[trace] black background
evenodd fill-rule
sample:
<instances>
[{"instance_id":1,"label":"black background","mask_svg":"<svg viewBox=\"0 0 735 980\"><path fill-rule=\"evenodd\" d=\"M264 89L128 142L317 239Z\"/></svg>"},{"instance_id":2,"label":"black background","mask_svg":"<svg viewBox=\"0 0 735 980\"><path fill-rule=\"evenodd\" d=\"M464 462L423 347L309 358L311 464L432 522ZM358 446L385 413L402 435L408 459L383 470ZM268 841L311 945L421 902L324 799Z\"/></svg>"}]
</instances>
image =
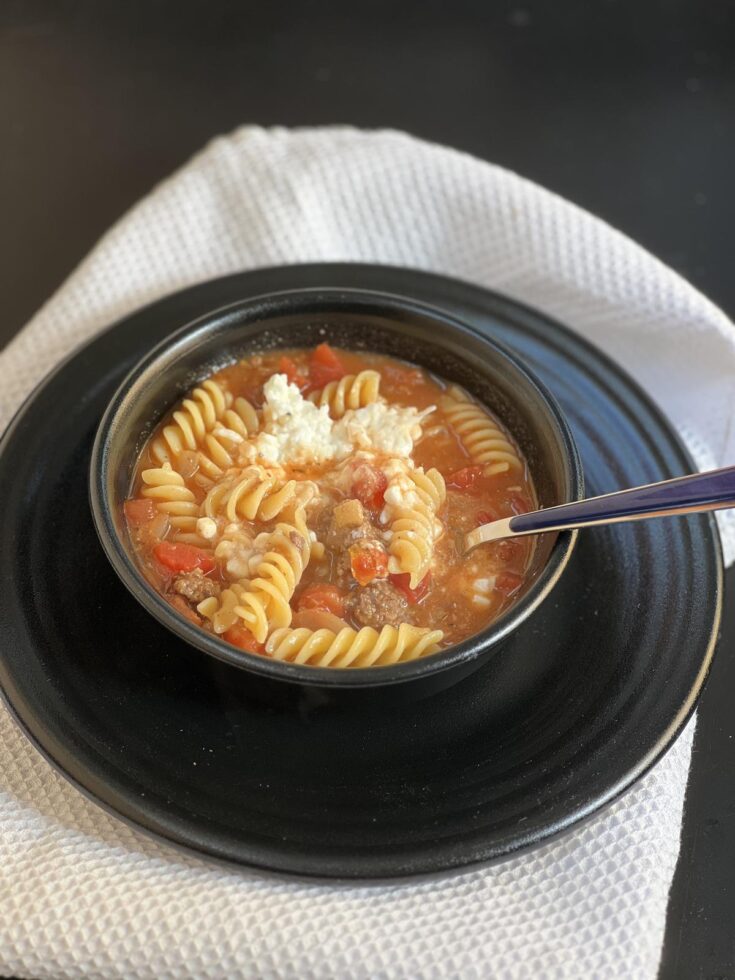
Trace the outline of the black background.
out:
<instances>
[{"instance_id":1,"label":"black background","mask_svg":"<svg viewBox=\"0 0 735 980\"><path fill-rule=\"evenodd\" d=\"M272 2L165 0L5 0L0 5L0 297L0 344L12 337L118 216L213 136L243 123L303 125L343 122L367 127L390 126L463 149L518 171L607 219L678 270L732 315L735 308L732 187L735 174L735 6L730 0L485 2ZM682 852L671 901L661 976L711 979L735 976L735 722L733 718L735 608L728 602L723 643L701 707L685 817Z\"/></svg>"}]
</instances>

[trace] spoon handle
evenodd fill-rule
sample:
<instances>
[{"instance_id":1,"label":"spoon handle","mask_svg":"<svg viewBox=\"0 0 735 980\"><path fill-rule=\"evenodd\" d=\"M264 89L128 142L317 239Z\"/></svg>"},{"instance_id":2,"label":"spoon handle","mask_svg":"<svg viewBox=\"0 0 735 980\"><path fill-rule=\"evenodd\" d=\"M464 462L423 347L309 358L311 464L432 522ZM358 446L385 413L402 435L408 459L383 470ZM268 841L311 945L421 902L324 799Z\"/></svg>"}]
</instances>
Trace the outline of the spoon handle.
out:
<instances>
[{"instance_id":1,"label":"spoon handle","mask_svg":"<svg viewBox=\"0 0 735 980\"><path fill-rule=\"evenodd\" d=\"M725 468L681 477L603 495L507 518L482 526L466 536L467 548L472 548L481 543L512 536L608 524L656 517L680 515L735 507L735 465Z\"/></svg>"}]
</instances>

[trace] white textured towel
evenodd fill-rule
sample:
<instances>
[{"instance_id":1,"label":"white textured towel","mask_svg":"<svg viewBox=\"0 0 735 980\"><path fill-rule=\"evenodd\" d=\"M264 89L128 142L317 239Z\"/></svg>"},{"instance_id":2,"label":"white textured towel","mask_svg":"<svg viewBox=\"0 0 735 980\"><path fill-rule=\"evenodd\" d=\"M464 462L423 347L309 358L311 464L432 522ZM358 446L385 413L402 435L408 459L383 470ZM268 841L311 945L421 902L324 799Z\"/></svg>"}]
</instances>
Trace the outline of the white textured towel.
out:
<instances>
[{"instance_id":1,"label":"white textured towel","mask_svg":"<svg viewBox=\"0 0 735 980\"><path fill-rule=\"evenodd\" d=\"M0 973L39 978L429 977L654 977L659 960L668 892L676 860L692 733L691 725L663 760L626 796L587 825L550 845L487 870L476 870L433 882L362 888L280 881L186 857L131 830L83 798L38 756L0 707ZM604 223L523 179L454 151L425 144L398 133L330 129L295 131L246 128L216 141L123 218L0 358L0 428L38 379L81 340L142 304L196 281L256 266L323 260L367 261L409 266L446 273L503 291L570 324L624 365L667 411L703 468L734 461L735 332L725 316L677 275ZM735 556L733 524L722 521L727 558Z\"/></svg>"}]
</instances>

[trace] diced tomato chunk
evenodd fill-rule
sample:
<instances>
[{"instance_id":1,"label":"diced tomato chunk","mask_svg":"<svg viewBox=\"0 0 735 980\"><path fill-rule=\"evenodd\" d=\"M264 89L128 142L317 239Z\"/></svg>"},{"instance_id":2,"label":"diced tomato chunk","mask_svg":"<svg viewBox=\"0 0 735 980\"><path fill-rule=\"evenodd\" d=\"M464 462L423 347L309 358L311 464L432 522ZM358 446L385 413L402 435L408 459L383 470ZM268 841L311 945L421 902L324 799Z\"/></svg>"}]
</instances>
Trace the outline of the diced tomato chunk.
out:
<instances>
[{"instance_id":1,"label":"diced tomato chunk","mask_svg":"<svg viewBox=\"0 0 735 980\"><path fill-rule=\"evenodd\" d=\"M478 465L466 467L451 474L445 480L448 489L467 490L474 488L477 483L482 476L483 472L483 467Z\"/></svg>"},{"instance_id":2,"label":"diced tomato chunk","mask_svg":"<svg viewBox=\"0 0 735 980\"><path fill-rule=\"evenodd\" d=\"M265 645L258 642L250 631L245 627L235 624L223 633L222 636L225 641L238 648L251 653L262 654L265 652Z\"/></svg>"},{"instance_id":3,"label":"diced tomato chunk","mask_svg":"<svg viewBox=\"0 0 735 980\"><path fill-rule=\"evenodd\" d=\"M195 625L201 625L202 620L199 616L189 605L181 595L175 595L169 598L170 605L175 608L178 612Z\"/></svg>"},{"instance_id":4,"label":"diced tomato chunk","mask_svg":"<svg viewBox=\"0 0 735 980\"><path fill-rule=\"evenodd\" d=\"M475 516L476 524L478 527L484 524L490 523L497 520L497 516L492 510L479 510Z\"/></svg>"},{"instance_id":5,"label":"diced tomato chunk","mask_svg":"<svg viewBox=\"0 0 735 980\"><path fill-rule=\"evenodd\" d=\"M279 360L278 367L278 373L285 374L289 383L298 383L303 380L299 373L298 368L294 360L286 355L282 355Z\"/></svg>"},{"instance_id":6,"label":"diced tomato chunk","mask_svg":"<svg viewBox=\"0 0 735 980\"><path fill-rule=\"evenodd\" d=\"M359 543L349 548L351 570L353 577L361 586L365 586L375 579L387 577L388 558L387 553L380 548L374 547L361 547Z\"/></svg>"},{"instance_id":7,"label":"diced tomato chunk","mask_svg":"<svg viewBox=\"0 0 735 980\"><path fill-rule=\"evenodd\" d=\"M154 549L155 558L167 568L175 572L189 572L199 568L205 573L211 571L216 567L213 554L195 546L187 544L162 541Z\"/></svg>"},{"instance_id":8,"label":"diced tomato chunk","mask_svg":"<svg viewBox=\"0 0 735 980\"><path fill-rule=\"evenodd\" d=\"M405 596L410 604L415 604L421 601L427 594L431 586L431 575L429 572L414 589L410 588L410 573L395 573L388 576L391 582L397 590L401 591Z\"/></svg>"},{"instance_id":9,"label":"diced tomato chunk","mask_svg":"<svg viewBox=\"0 0 735 980\"><path fill-rule=\"evenodd\" d=\"M496 576L495 583L495 589L503 595L507 597L511 596L519 589L523 582L523 578L520 574L510 571L502 571Z\"/></svg>"},{"instance_id":10,"label":"diced tomato chunk","mask_svg":"<svg viewBox=\"0 0 735 980\"><path fill-rule=\"evenodd\" d=\"M336 616L342 616L344 612L344 594L337 586L326 584L317 584L308 587L302 592L297 602L298 611L309 610L319 610L330 613Z\"/></svg>"},{"instance_id":11,"label":"diced tomato chunk","mask_svg":"<svg viewBox=\"0 0 735 980\"><path fill-rule=\"evenodd\" d=\"M352 493L366 507L372 510L377 510L383 506L385 492L388 486L388 480L383 471L366 463L358 466L354 471L352 487Z\"/></svg>"},{"instance_id":12,"label":"diced tomato chunk","mask_svg":"<svg viewBox=\"0 0 735 980\"><path fill-rule=\"evenodd\" d=\"M312 366L317 365L329 369L342 369L342 363L339 357L333 348L328 343L324 342L316 347L312 353L310 358Z\"/></svg>"},{"instance_id":13,"label":"diced tomato chunk","mask_svg":"<svg viewBox=\"0 0 735 980\"><path fill-rule=\"evenodd\" d=\"M509 500L510 507L514 515L518 515L527 513L531 510L531 506L526 498L518 494L513 494Z\"/></svg>"},{"instance_id":14,"label":"diced tomato chunk","mask_svg":"<svg viewBox=\"0 0 735 980\"><path fill-rule=\"evenodd\" d=\"M310 389L317 390L332 381L341 379L347 372L340 358L330 345L326 343L322 343L315 348L310 357L309 364L309 373Z\"/></svg>"},{"instance_id":15,"label":"diced tomato chunk","mask_svg":"<svg viewBox=\"0 0 735 980\"><path fill-rule=\"evenodd\" d=\"M157 507L155 501L147 499L136 498L124 501L124 514L129 527L139 527L151 520L157 515Z\"/></svg>"}]
</instances>

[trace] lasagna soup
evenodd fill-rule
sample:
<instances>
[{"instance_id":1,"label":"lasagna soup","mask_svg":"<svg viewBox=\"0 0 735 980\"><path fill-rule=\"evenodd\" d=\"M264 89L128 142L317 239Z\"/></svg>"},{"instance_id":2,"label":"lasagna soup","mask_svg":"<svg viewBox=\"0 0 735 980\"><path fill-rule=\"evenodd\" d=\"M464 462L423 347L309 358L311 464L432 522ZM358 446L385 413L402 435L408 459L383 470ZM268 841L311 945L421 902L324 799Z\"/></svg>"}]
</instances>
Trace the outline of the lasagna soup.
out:
<instances>
[{"instance_id":1,"label":"lasagna soup","mask_svg":"<svg viewBox=\"0 0 735 980\"><path fill-rule=\"evenodd\" d=\"M479 632L509 606L522 586L534 546L532 538L500 541L461 558L457 550L458 535L486 522L535 508L536 500L527 466L510 434L470 394L411 364L369 353L338 350L324 343L314 349L256 354L227 367L200 383L153 433L140 455L124 513L139 566L150 584L186 619L241 649L277 660L335 668L382 666L426 656Z\"/></svg>"}]
</instances>

